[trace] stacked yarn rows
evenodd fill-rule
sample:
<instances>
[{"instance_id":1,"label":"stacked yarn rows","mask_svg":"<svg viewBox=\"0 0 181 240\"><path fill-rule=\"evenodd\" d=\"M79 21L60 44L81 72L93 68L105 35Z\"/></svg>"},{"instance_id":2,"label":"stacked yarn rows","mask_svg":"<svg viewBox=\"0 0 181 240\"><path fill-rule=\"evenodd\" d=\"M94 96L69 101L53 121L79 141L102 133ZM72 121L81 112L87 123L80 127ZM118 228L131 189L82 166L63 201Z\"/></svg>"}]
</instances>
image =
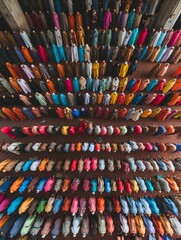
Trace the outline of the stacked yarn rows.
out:
<instances>
[{"instance_id":1,"label":"stacked yarn rows","mask_svg":"<svg viewBox=\"0 0 181 240\"><path fill-rule=\"evenodd\" d=\"M10 159L5 159L0 162L0 171L5 173L13 171L18 172L23 171L21 172L33 171L31 172L37 171L42 172L46 171L48 172L53 171L57 172L61 170L65 172L69 171L72 172L77 171L80 173L83 171L89 172L90 171L104 171L109 170L107 171L113 172L117 170L122 171L127 174L131 171L133 172L140 171L144 172L145 171L157 171L161 170L165 172L169 171L174 172L177 170L181 171L181 160L179 159L163 160L165 159L147 159L149 160L144 159L142 160L138 159L134 159L134 157L130 157L125 160L117 159L116 160L111 158L107 159L102 158L98 159L97 157L90 158L81 158L80 159L74 158L75 159L57 160L56 162L52 159L47 158L41 159L32 158L25 161L24 160Z\"/></svg>"},{"instance_id":2,"label":"stacked yarn rows","mask_svg":"<svg viewBox=\"0 0 181 240\"><path fill-rule=\"evenodd\" d=\"M91 234L93 237L99 234L103 236L116 234L120 238L124 239L124 235L138 236L144 239L148 237L155 240L156 236L166 239L171 239L174 234L180 235L180 230L179 213L181 205L180 198L175 194L179 193L180 185L180 181L179 177L173 176L173 172L180 171L181 167L180 159L165 160L163 159L134 159L134 157L128 157L124 160L110 158L106 159L98 158L94 156L77 159L56 160L48 158L40 159L36 159L32 158L24 160L10 159L5 159L0 162L0 172L11 175L11 177L4 177L0 179L0 211L2 215L0 224L2 224L1 233L3 236L17 237L19 234L26 239L37 234L43 238L48 237L56 238L60 236L68 237L72 234L74 237L78 236L87 237ZM106 126L95 125L91 122L81 121L78 126L52 125L47 125L27 127L4 127L0 130L12 138L18 138L53 135L60 136L76 135L85 136L123 136L127 134L149 134L154 136L171 135L178 134L180 128L172 125L165 126L113 126L104 127ZM58 144L54 142L44 144L38 143L28 143L29 147L28 153L32 152L36 144L36 151L48 151L52 153L57 149ZM22 153L22 145L19 150L17 148L18 143L15 142L9 145L16 148L11 152L18 154L18 150ZM91 173L90 177L79 175L80 178L73 174L78 172L80 174ZM107 170L112 174L114 171L115 177L110 178L106 176ZM67 143L64 145L60 144L66 154L68 148ZM143 172L149 172L149 178L140 176ZM74 146L78 151L79 145L84 146L85 143L78 143ZM130 139L130 146L135 147L136 142ZM105 144L105 151L110 152L109 146ZM63 178L57 175L63 171L65 175ZM20 173L20 177L12 176L16 172ZM43 176L37 177L34 173L39 172ZM105 177L96 176L101 172ZM44 197L45 193L50 195L50 197ZM56 175L47 177L49 173ZM155 193L159 195L161 192L161 196L155 197ZM125 177L121 177L120 173L125 174ZM67 176L67 172L74 175ZM10 191L12 197L7 196ZM69 146L71 152L74 148ZM81 195L86 192L86 197ZM9 218L10 215L17 217ZM28 172L32 173L26 176ZM57 216L61 214L61 218ZM27 191L29 196L26 196Z\"/></svg>"},{"instance_id":3,"label":"stacked yarn rows","mask_svg":"<svg viewBox=\"0 0 181 240\"><path fill-rule=\"evenodd\" d=\"M143 110L142 108L138 109L132 108L128 110L125 108L120 110L118 115L118 110L116 111L118 116L115 119L119 117L137 121L139 117L146 118L148 117L155 118L160 121L167 119L180 117L181 112L175 109L167 108L161 108L161 106L176 106L180 105L181 99L180 93L173 93L179 91L181 86L180 79L173 79L167 82L165 79L156 80L158 79L151 80L147 79L143 80L134 78L128 81L128 78L124 78L120 79L116 77L112 79L111 77L100 79L90 77L84 78L83 76L78 79L77 77L72 79L68 78L66 80L62 79L58 79L58 88L52 80L40 81L39 85L33 80L15 79L10 78L10 83L5 79L1 77L0 81L2 85L7 91L13 95L8 94L1 96L1 106L4 106L1 111L1 118L9 118L14 121L29 119L39 118L43 115L57 116L61 118L67 117L66 118L71 119L80 115L90 115L91 109L96 113L94 115L99 117L99 113L105 111L100 107L95 108L98 105L117 105L117 107L122 106L148 104L160 107L153 109L155 110L149 109ZM85 105L92 105L94 108L83 108L81 114L75 106L82 106ZM109 115L110 111L106 109L105 118ZM11 109L6 107L15 105L18 106ZM57 107L53 109L52 105L64 107L64 108ZM74 107L73 110L68 107ZM145 94L141 92L145 90ZM22 109L18 107L22 105ZM114 112L110 115L114 116ZM106 92L111 90L111 93ZM129 92L126 94L123 92ZM47 110L46 106L49 106Z\"/></svg>"},{"instance_id":4,"label":"stacked yarn rows","mask_svg":"<svg viewBox=\"0 0 181 240\"><path fill-rule=\"evenodd\" d=\"M25 136L52 135L66 135L64 136L71 135L78 135L76 134L85 135L96 135L105 136L105 135L112 136L110 135L119 136L129 134L133 134L137 135L142 134L148 134L156 136L167 134L166 135L179 133L180 127L178 126L173 127L172 125L162 126L148 125L150 126L139 126L141 125L129 126L124 125L122 126L113 126L111 125L106 127L106 126L95 125L95 127L91 121L85 122L87 121L82 121L78 126L72 125L71 126L65 125L59 126L61 125L46 125L27 127L29 126L21 127L16 126L12 127L5 127L1 128L1 132L6 135L13 139L27 137ZM86 127L84 126L87 125Z\"/></svg>"},{"instance_id":5,"label":"stacked yarn rows","mask_svg":"<svg viewBox=\"0 0 181 240\"><path fill-rule=\"evenodd\" d=\"M26 193L26 189L29 192L35 189L37 193L42 192L42 191L46 193L51 191L56 192L61 191L66 192L70 190L74 192L80 190L84 190L85 192L89 191L93 194L97 193L109 193L114 192L121 193L124 191L130 194L135 192L138 193L139 191L146 192L148 191L152 193L159 190L164 192L169 193L172 191L179 192L179 187L176 180L172 177L166 177L164 178L159 176L152 179L142 179L141 177L137 177L130 179L125 180L117 179L112 179L99 177L98 179L85 179L82 184L79 178L74 178L71 184L71 179L67 178L63 179L56 179L55 177L45 178L34 178L31 176L27 178L21 176L17 178L10 178L5 181L0 188L0 192L8 192L13 193L18 191L20 193ZM81 185L82 187L78 186Z\"/></svg>"},{"instance_id":6,"label":"stacked yarn rows","mask_svg":"<svg viewBox=\"0 0 181 240\"><path fill-rule=\"evenodd\" d=\"M113 142L109 143L110 142L99 143L89 142L87 141L83 143L82 142L64 143L66 144L62 143L59 144L55 142L49 143L36 142L24 143L21 142L7 143L1 145L1 150L5 152L13 153L18 155L22 153L39 152L62 152L66 153L75 152L88 152L92 153L97 152L112 152L117 153L115 152L127 153L140 151L151 152L169 152L167 153L180 152L181 150L181 144L179 143L162 143L156 142L152 143L148 142L142 143L144 142L138 142L131 140L128 142L121 143L117 142Z\"/></svg>"},{"instance_id":7,"label":"stacked yarn rows","mask_svg":"<svg viewBox=\"0 0 181 240\"><path fill-rule=\"evenodd\" d=\"M153 29L159 7L158 1L153 1L71 0L51 0L47 1L33 0L31 4L27 1L19 1L31 30L29 33L22 30L18 32L0 32L0 86L1 90L0 101L0 118L15 121L37 120L35 118L54 117L41 125L26 123L2 127L0 131L14 140L0 143L1 154L0 169L0 226L1 240L11 239L26 240L44 238L48 239L73 238L71 237L92 239L101 236L117 240L132 239L165 240L178 239L181 234L180 212L181 208L181 199L179 195L181 184L179 176L181 165L179 154L181 147L179 140L181 111L179 107L181 102L181 80L176 78L180 75L180 69L167 80L162 78L167 72L170 63L178 63L181 57L181 30ZM148 74L149 79L129 79L139 67L139 61L157 62ZM129 126L129 122L115 125L114 120L124 121L138 121L137 125ZM142 127L142 119L154 121ZM160 125L158 121L171 122L166 125ZM90 122L80 118L91 118ZM67 120L72 120L72 124L67 124ZM111 124L106 124L108 120L112 120Z\"/></svg>"},{"instance_id":8,"label":"stacked yarn rows","mask_svg":"<svg viewBox=\"0 0 181 240\"><path fill-rule=\"evenodd\" d=\"M180 197L173 195L167 196L167 193L173 194L179 192L180 179L171 176L165 177L158 175L147 179L140 177L130 178L122 180L120 178L112 179L100 177L92 179L85 178L83 182L78 178L72 179L68 177L63 178L51 177L43 177L43 178L32 176L25 177L22 175L19 177L4 177L0 179L0 208L1 216L0 223L2 236L16 237L20 234L22 239L39 234L43 238L50 236L56 238L62 235L66 237L72 234L75 238L79 233L84 237L91 235L95 236L99 233L102 237L106 234L112 235L115 232L123 238L126 234L136 235L144 239L147 236L146 231L151 239L157 234L165 239L170 239L174 233L180 235L180 223L178 219L181 203ZM64 164L60 159L57 163L49 159L39 160L31 159L24 161L8 159L0 162L2 172L11 172L14 166L16 172L38 171L43 172L46 167L48 172L52 171L51 166L55 164L58 171L67 169L67 159ZM172 162L159 160L149 160L154 170L160 171L165 171L163 165L171 167ZM138 170L145 171L140 167L147 161L136 160L129 158L124 163L129 163L134 172ZM89 198L74 196L79 191L85 191L89 194ZM123 197L125 193L128 194L136 194L141 192L145 196L133 198L131 195ZM114 160L108 160L111 173L114 167ZM95 158L92 159L91 170L96 171ZM149 195L155 192L162 192L162 196L155 197ZM75 172L75 160L73 160L70 169ZM114 192L114 195L99 196L99 194L109 193ZM180 168L180 160L173 160L178 163L177 168ZM50 194L50 198L44 197L43 193ZM30 197L23 197L27 190ZM121 166L117 159L117 169ZM85 158L85 169L88 165ZM11 192L12 196L8 197L8 192ZM169 169L174 172L174 167ZM61 217L56 216L61 212ZM51 165L50 161L54 162ZM100 166L105 165L100 163ZM91 196L89 192L94 195Z\"/></svg>"},{"instance_id":9,"label":"stacked yarn rows","mask_svg":"<svg viewBox=\"0 0 181 240\"><path fill-rule=\"evenodd\" d=\"M128 105L153 104L153 106L164 105L172 106L180 104L180 95L171 93L164 94L170 90L177 92L180 88L180 80L172 79L166 84L166 80L148 80L132 79L128 81L127 74L132 74L137 69L137 60L166 62L167 60L176 62L180 60L180 43L181 35L179 30L175 31L155 30L151 33L151 27L146 28L149 21L138 29L141 22L142 14L149 18L153 15L157 6L156 2L154 10L150 4L135 5L129 1L123 4L110 2L106 3L97 1L87 4L84 0L78 8L72 1L65 3L51 1L44 6L40 1L34 3L33 8L27 3L21 4L26 13L26 17L32 31L28 35L25 31L15 32L1 32L0 36L1 46L0 50L1 72L1 87L9 93L2 96L1 105L5 107L1 111L1 117L16 120L34 119L48 115L57 116L61 118L67 115L71 115L71 109L54 108L52 105L67 107L95 104L110 105L108 104ZM130 110L134 116L128 118L137 121L141 117L153 116L160 120L169 119L173 117L180 118L180 112L166 108L157 108L153 114L151 109L147 109L145 114L142 108L138 109L134 108ZM150 75L164 76L169 66L158 64L154 68ZM163 91L163 94L146 94L136 92L147 90ZM82 94L75 94L81 90L90 91ZM122 109L120 117L124 117L126 110ZM102 92L105 91L113 91L112 94ZM12 109L6 107L18 105ZM132 93L123 94L124 90ZM83 114L87 115L87 108ZM145 13L148 8L149 15ZM40 16L35 12L39 10ZM129 60L133 62L128 65ZM53 20L49 20L51 15ZM83 9L87 9L86 13Z\"/></svg>"},{"instance_id":10,"label":"stacked yarn rows","mask_svg":"<svg viewBox=\"0 0 181 240\"><path fill-rule=\"evenodd\" d=\"M85 214L86 205L86 201L83 196L80 200L80 207L78 207L79 201L77 197L73 199L71 205L71 198L67 196L64 200L61 196L53 196L48 199L36 199L32 197L25 199L22 197L18 197L12 201L1 194L1 199L0 208L2 209L7 208L7 215L1 217L1 235L5 235L9 232L11 238L15 237L20 233L23 239L27 239L26 236L29 232L30 237L35 236L38 234L44 239L48 234L54 239L62 235L66 237L71 234L75 237L80 233L85 238L90 232L93 237L98 233L103 237L107 233L111 235L116 231L125 235L130 234L134 235L137 234L143 239L147 231L152 239L152 235L154 235L156 231L166 239L170 239L169 235L173 235L173 231L177 232L177 234L180 234L180 223L177 217L178 213L178 209L176 205L181 200L176 197L158 197L155 199L151 197L145 197L138 199L133 199L132 197L118 198L116 197L112 199L101 197L96 198L94 197L89 198L89 209L92 214ZM72 216L68 214L65 218L59 217L53 221L51 217L45 219L43 215L36 216L44 211L48 213L52 211L56 215L60 208L66 213L71 208ZM8 216L13 213L15 209L18 209L20 216ZM169 212L170 210L174 215L170 216L166 216ZM107 205L107 213L104 213L105 205ZM27 216L26 212L29 212L30 216ZM159 211L158 205L161 207Z\"/></svg>"}]
</instances>

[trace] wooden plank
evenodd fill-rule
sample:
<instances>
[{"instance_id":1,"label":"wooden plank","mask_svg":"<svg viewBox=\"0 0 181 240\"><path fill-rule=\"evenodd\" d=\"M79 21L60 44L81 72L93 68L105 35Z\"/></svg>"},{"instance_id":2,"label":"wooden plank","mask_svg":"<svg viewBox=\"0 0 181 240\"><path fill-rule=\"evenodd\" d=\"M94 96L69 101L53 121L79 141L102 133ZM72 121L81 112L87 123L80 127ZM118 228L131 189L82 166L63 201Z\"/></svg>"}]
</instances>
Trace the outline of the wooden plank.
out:
<instances>
[{"instance_id":1,"label":"wooden plank","mask_svg":"<svg viewBox=\"0 0 181 240\"><path fill-rule=\"evenodd\" d=\"M13 32L14 31L20 31L21 29L26 31L29 32L30 32L30 29L23 12L17 0L0 0L0 9L3 16L9 25Z\"/></svg>"}]
</instances>

